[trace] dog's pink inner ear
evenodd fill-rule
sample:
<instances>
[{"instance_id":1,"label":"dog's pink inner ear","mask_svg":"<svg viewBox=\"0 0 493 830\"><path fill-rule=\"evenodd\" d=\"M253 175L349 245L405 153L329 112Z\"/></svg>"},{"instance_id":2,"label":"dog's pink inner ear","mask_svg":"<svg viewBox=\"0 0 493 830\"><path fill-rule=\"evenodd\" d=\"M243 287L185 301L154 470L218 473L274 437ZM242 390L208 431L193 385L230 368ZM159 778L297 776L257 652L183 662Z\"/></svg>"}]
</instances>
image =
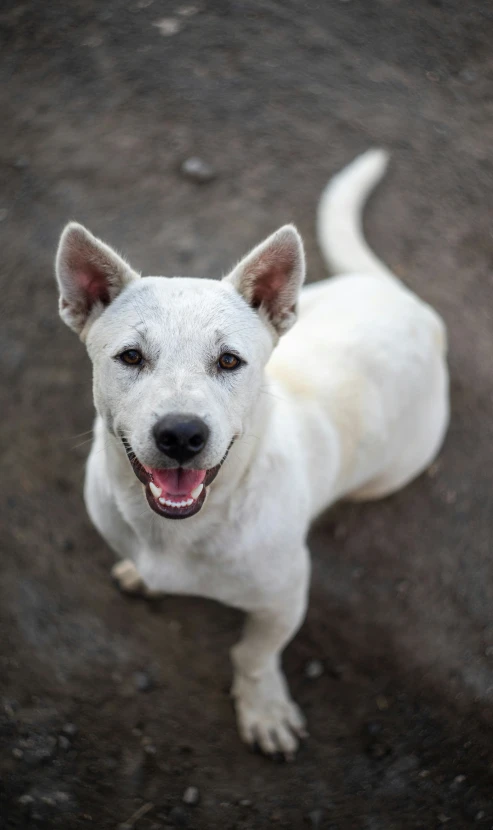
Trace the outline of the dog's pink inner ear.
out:
<instances>
[{"instance_id":1,"label":"dog's pink inner ear","mask_svg":"<svg viewBox=\"0 0 493 830\"><path fill-rule=\"evenodd\" d=\"M256 309L263 305L267 308L275 308L283 302L283 295L299 259L299 252L293 245L279 244L274 244L262 253L248 268L246 276L251 287L250 302L251 306Z\"/></svg>"},{"instance_id":2,"label":"dog's pink inner ear","mask_svg":"<svg viewBox=\"0 0 493 830\"><path fill-rule=\"evenodd\" d=\"M66 324L81 336L91 315L92 319L111 303L124 288L140 277L115 251L77 223L69 223L62 233L56 257L56 274L60 292L60 313Z\"/></svg>"},{"instance_id":3,"label":"dog's pink inner ear","mask_svg":"<svg viewBox=\"0 0 493 830\"><path fill-rule=\"evenodd\" d=\"M265 257L267 262L260 261L256 266L251 276L253 287L251 299L251 304L253 308L259 308L263 303L268 307L274 304L279 294L283 288L292 265L285 265L279 261L269 262L270 257Z\"/></svg>"},{"instance_id":4,"label":"dog's pink inner ear","mask_svg":"<svg viewBox=\"0 0 493 830\"><path fill-rule=\"evenodd\" d=\"M106 277L96 269L91 269L89 265L83 270L75 270L75 278L84 297L85 297L88 309L90 309L96 302L100 302L104 305L108 305L110 301L110 297Z\"/></svg>"}]
</instances>

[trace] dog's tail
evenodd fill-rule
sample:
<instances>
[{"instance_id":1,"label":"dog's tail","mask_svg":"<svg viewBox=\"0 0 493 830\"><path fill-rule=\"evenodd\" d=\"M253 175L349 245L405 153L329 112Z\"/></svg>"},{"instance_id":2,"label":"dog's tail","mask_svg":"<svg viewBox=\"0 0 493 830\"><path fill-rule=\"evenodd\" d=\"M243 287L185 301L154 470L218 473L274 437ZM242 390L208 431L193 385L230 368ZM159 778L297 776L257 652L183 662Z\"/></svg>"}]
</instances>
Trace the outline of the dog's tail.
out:
<instances>
[{"instance_id":1,"label":"dog's tail","mask_svg":"<svg viewBox=\"0 0 493 830\"><path fill-rule=\"evenodd\" d=\"M320 247L331 272L335 274L363 272L393 279L397 279L385 265L371 250L365 240L362 227L362 213L365 201L372 190L384 175L390 155L382 149L372 149L358 157L348 166L330 180L320 199L318 211L317 228Z\"/></svg>"}]
</instances>

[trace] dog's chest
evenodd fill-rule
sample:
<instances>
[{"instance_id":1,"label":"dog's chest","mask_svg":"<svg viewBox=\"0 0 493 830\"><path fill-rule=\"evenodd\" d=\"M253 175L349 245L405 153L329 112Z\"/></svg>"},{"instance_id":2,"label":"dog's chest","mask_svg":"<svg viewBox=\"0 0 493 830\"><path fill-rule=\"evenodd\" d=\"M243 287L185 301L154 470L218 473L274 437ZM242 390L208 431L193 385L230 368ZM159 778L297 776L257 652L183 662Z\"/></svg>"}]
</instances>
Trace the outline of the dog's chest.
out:
<instances>
[{"instance_id":1,"label":"dog's chest","mask_svg":"<svg viewBox=\"0 0 493 830\"><path fill-rule=\"evenodd\" d=\"M219 518L194 523L162 521L157 517L150 534L148 524L136 558L136 564L140 574L150 589L171 594L189 594L212 599L241 607L252 603L259 594L259 582L262 578L239 537L237 526Z\"/></svg>"}]
</instances>

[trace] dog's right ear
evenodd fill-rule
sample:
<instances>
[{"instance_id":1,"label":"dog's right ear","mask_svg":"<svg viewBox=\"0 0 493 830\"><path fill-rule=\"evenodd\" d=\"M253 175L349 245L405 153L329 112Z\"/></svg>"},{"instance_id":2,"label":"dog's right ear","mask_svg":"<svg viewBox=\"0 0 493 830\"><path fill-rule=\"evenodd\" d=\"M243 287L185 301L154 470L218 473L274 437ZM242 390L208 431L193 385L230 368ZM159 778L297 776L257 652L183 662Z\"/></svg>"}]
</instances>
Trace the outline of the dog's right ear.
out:
<instances>
[{"instance_id":1,"label":"dog's right ear","mask_svg":"<svg viewBox=\"0 0 493 830\"><path fill-rule=\"evenodd\" d=\"M139 278L138 274L110 247L94 236L80 224L70 222L62 233L56 257L56 276L60 292L59 307L60 315L66 324L84 339L89 326L102 312L107 305L129 284Z\"/></svg>"}]
</instances>

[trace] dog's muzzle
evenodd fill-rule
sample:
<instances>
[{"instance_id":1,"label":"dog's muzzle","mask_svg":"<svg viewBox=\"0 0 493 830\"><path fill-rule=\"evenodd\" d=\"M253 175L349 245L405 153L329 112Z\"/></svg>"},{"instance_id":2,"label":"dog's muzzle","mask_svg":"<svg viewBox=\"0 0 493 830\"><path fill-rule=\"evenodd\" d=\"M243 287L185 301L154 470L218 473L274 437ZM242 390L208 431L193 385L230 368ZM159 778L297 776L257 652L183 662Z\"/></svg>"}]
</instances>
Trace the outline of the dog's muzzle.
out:
<instances>
[{"instance_id":1,"label":"dog's muzzle","mask_svg":"<svg viewBox=\"0 0 493 830\"><path fill-rule=\"evenodd\" d=\"M206 499L208 486L213 482L225 461L235 439L233 438L221 461L214 467L207 470L195 470L178 467L170 469L149 468L138 459L127 440L120 436L128 458L136 476L144 486L147 501L152 510L162 517L174 519L182 519L191 517L200 511Z\"/></svg>"}]
</instances>

